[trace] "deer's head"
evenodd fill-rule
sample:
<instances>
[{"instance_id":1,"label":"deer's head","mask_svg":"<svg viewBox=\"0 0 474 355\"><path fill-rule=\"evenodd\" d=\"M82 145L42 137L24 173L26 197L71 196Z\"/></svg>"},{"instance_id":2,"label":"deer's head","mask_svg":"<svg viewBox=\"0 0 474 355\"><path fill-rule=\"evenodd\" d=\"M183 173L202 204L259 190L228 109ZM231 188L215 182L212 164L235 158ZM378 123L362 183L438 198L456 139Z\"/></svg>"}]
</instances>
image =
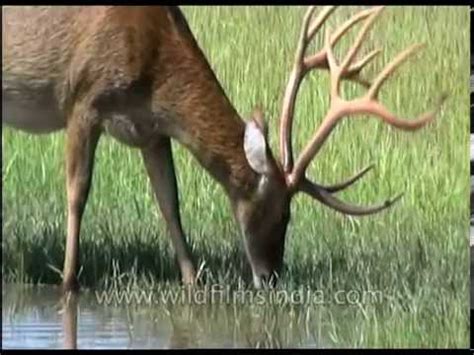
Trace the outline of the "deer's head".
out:
<instances>
[{"instance_id":1,"label":"deer's head","mask_svg":"<svg viewBox=\"0 0 474 355\"><path fill-rule=\"evenodd\" d=\"M290 205L292 197L299 192L305 193L322 203L344 214L359 216L372 214L386 209L399 199L401 195L387 200L380 204L366 207L347 204L333 194L350 186L368 172L373 166L368 166L347 180L333 186L324 186L309 180L306 176L307 167L323 145L332 131L343 117L350 116L373 115L388 124L402 130L414 131L432 121L444 98L440 99L435 109L412 120L403 120L390 112L377 100L381 86L398 67L422 45L413 45L400 53L370 82L361 78L360 72L381 50L374 50L355 62L356 56L369 29L377 17L381 14L383 7L377 7L359 12L333 32L327 30L325 47L315 54L305 57L307 46L336 7L327 7L313 20L313 15L315 8L311 7L305 15L295 57L295 61L284 96L280 121L280 163L275 159L268 144L267 131L262 114L257 112L246 125L243 145L248 164L258 175L258 185L250 198L241 199L235 203L234 210L244 236L245 249L252 269L254 282L257 288L261 287L262 282L274 280L280 271L282 264L286 230L290 219ZM292 127L296 96L301 83L306 74L313 69L329 69L331 79L330 92L330 107L320 126L295 162L291 145ZM356 24L363 21L363 25L355 41L341 62L336 59L333 53L333 48L343 35ZM367 93L361 97L348 101L340 96L340 80L352 80L368 88Z\"/></svg>"}]
</instances>

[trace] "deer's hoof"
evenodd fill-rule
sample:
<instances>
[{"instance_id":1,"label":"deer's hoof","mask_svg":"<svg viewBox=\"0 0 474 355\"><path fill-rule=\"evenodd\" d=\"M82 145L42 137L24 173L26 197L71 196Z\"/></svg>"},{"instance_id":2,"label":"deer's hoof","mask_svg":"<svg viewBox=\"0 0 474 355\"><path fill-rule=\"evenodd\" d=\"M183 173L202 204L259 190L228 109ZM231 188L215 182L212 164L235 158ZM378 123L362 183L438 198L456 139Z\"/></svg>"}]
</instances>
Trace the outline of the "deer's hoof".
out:
<instances>
[{"instance_id":1,"label":"deer's hoof","mask_svg":"<svg viewBox=\"0 0 474 355\"><path fill-rule=\"evenodd\" d=\"M189 264L182 268L182 280L183 284L189 286L194 285L197 283L196 276L196 272L194 266L195 265Z\"/></svg>"}]
</instances>

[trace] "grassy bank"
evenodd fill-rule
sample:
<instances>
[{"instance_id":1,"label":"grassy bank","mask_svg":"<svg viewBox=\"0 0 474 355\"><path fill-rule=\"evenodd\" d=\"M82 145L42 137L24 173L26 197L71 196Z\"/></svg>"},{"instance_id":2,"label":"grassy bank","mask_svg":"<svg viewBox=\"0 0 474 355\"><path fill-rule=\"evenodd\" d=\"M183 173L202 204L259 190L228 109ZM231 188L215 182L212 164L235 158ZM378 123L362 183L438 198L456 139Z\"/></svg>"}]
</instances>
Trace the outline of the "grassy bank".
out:
<instances>
[{"instance_id":1,"label":"grassy bank","mask_svg":"<svg viewBox=\"0 0 474 355\"><path fill-rule=\"evenodd\" d=\"M389 212L363 218L345 217L301 195L294 200L285 253L286 269L281 286L290 289L304 284L313 289L336 290L382 290L388 297L383 305L366 305L339 324L341 344L373 346L468 346L468 147L469 13L467 7L401 8L387 8L370 34L367 49L383 46L384 52L366 74L371 77L400 50L415 42L426 42L427 48L417 58L404 65L398 75L386 83L380 98L393 110L408 118L426 110L443 90L449 94L449 99L435 123L415 134L394 131L375 120L348 120L339 126L310 168L309 175L321 183L336 182L371 162L376 163L376 169L361 182L341 195L347 201L370 203L404 191L404 198ZM138 151L129 149L104 136L99 146L92 190L85 215L81 240L82 284L101 288L112 275L114 263L123 272L177 286L179 275L162 218L157 209ZM54 268L62 269L65 240L64 138L61 133L38 138L5 128L2 132L3 166L3 216L2 265L3 281L57 283L60 279ZM290 68L304 8L185 7L184 11L192 29L222 84L237 109L245 117L257 103L264 108L269 122L272 147L277 151L277 121L282 93ZM184 149L174 144L183 223L198 262L204 263L204 277L210 281L236 284L249 273L240 238L222 190ZM301 149L325 113L328 105L328 75L318 72L308 78L299 97L295 122L295 150ZM330 22L333 28L347 17L350 9L341 8ZM347 98L361 93L360 88L348 84L343 87ZM319 36L316 42L319 48L323 38ZM348 48L345 40L340 49Z\"/></svg>"}]
</instances>

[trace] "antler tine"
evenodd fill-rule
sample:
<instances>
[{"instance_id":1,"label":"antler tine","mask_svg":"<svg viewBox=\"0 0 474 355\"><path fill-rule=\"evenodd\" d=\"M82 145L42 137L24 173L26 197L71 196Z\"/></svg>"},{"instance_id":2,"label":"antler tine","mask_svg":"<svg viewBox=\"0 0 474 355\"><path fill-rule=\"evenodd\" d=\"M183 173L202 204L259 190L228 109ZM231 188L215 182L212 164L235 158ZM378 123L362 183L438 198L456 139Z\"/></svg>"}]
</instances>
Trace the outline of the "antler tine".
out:
<instances>
[{"instance_id":1,"label":"antler tine","mask_svg":"<svg viewBox=\"0 0 474 355\"><path fill-rule=\"evenodd\" d=\"M403 195L403 193L398 194L398 195L379 204L371 206L362 206L352 205L340 200L325 190L306 179L303 179L301 186L301 190L324 204L342 213L355 216L363 216L377 213L390 207L400 199Z\"/></svg>"},{"instance_id":2,"label":"antler tine","mask_svg":"<svg viewBox=\"0 0 474 355\"><path fill-rule=\"evenodd\" d=\"M351 177L340 183L328 186L325 186L314 183L313 184L318 186L322 189L330 193L338 192L343 190L355 183L367 173L374 168L374 164L372 164L368 166L361 170Z\"/></svg>"},{"instance_id":3,"label":"antler tine","mask_svg":"<svg viewBox=\"0 0 474 355\"><path fill-rule=\"evenodd\" d=\"M385 7L381 6L360 11L348 20L335 31L331 38L331 45L335 46L340 39L354 26L375 12L380 11ZM359 83L366 87L370 86L370 83L359 77L361 71L376 55L380 53L380 50L374 50L365 56L364 58L354 65L350 67L342 73L342 77ZM305 68L306 70L315 69L329 69L326 54L326 48L322 48L318 53L304 59ZM309 36L313 36L315 31L320 27L312 26L309 31Z\"/></svg>"},{"instance_id":4,"label":"antler tine","mask_svg":"<svg viewBox=\"0 0 474 355\"><path fill-rule=\"evenodd\" d=\"M313 6L307 10L303 20L301 31L295 56L295 60L291 74L286 88L282 105L282 110L280 120L280 154L285 172L290 172L293 166L293 156L291 140L292 130L292 122L294 114L294 108L297 94L302 80L307 71L304 64L304 55L308 45L315 33L315 29L319 28L335 9L334 5L327 7L320 14L313 24L310 36L309 28L312 16L316 8Z\"/></svg>"},{"instance_id":5,"label":"antler tine","mask_svg":"<svg viewBox=\"0 0 474 355\"><path fill-rule=\"evenodd\" d=\"M363 68L381 52L381 49L375 49L367 54L367 55L356 63L351 65L349 69L342 73L343 78L354 81L362 85L367 88L371 86L370 82L360 77L360 73Z\"/></svg>"},{"instance_id":6,"label":"antler tine","mask_svg":"<svg viewBox=\"0 0 474 355\"><path fill-rule=\"evenodd\" d=\"M352 27L368 17L375 12L383 10L384 6L376 7L360 11L342 25L339 28L331 37L331 45L333 46L341 39L343 35L349 31Z\"/></svg>"},{"instance_id":7,"label":"antler tine","mask_svg":"<svg viewBox=\"0 0 474 355\"><path fill-rule=\"evenodd\" d=\"M333 12L338 7L334 6L328 6L319 15L313 22L310 27L307 27L306 34L306 38L308 42L309 43L313 38L315 34L319 31L321 27L327 19Z\"/></svg>"},{"instance_id":8,"label":"antler tine","mask_svg":"<svg viewBox=\"0 0 474 355\"><path fill-rule=\"evenodd\" d=\"M385 7L380 7L375 9L373 13L369 17L360 31L357 38L355 42L349 50L346 56L342 62L340 70L341 72L346 71L360 49L361 45L367 34L369 30L372 26L375 21L380 15L384 8ZM332 48L332 44L331 45Z\"/></svg>"},{"instance_id":9,"label":"antler tine","mask_svg":"<svg viewBox=\"0 0 474 355\"><path fill-rule=\"evenodd\" d=\"M386 65L384 69L382 70L374 81L367 94L368 98L373 100L377 99L380 89L384 82L388 79L390 75L394 73L397 68L411 56L415 54L415 53L426 45L420 43L419 44L415 44L409 47L405 50L398 54L390 63Z\"/></svg>"},{"instance_id":10,"label":"antler tine","mask_svg":"<svg viewBox=\"0 0 474 355\"><path fill-rule=\"evenodd\" d=\"M300 67L304 56L305 51L309 42L308 37L308 28L310 24L311 18L316 8L315 6L310 6L307 11L304 17L300 34L300 39L299 37L298 45L295 58L295 66Z\"/></svg>"},{"instance_id":11,"label":"antler tine","mask_svg":"<svg viewBox=\"0 0 474 355\"><path fill-rule=\"evenodd\" d=\"M369 15L364 25L360 31L356 40L349 50L341 65L337 65L332 48L334 44L329 30L327 31L325 49L328 62L328 66L331 73L331 97L336 97L339 93L340 82L343 73L347 73L349 66L359 50L369 30L374 22L384 9L384 7L379 7L372 11ZM379 53L373 50L370 54L357 63L360 67L359 70Z\"/></svg>"},{"instance_id":12,"label":"antler tine","mask_svg":"<svg viewBox=\"0 0 474 355\"><path fill-rule=\"evenodd\" d=\"M325 45L326 53L330 75L331 88L330 95L331 99L338 96L339 89L339 85L341 73L338 68L338 65L332 49L332 45L330 39L330 29L328 29L326 33L326 38Z\"/></svg>"}]
</instances>

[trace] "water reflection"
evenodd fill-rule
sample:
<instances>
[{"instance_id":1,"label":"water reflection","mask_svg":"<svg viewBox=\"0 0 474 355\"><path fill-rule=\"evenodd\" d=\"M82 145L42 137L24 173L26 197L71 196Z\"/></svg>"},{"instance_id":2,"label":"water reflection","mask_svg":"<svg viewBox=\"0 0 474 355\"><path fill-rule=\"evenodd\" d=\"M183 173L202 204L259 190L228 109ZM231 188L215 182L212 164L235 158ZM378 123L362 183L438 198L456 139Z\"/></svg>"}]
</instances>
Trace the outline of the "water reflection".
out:
<instances>
[{"instance_id":1,"label":"water reflection","mask_svg":"<svg viewBox=\"0 0 474 355\"><path fill-rule=\"evenodd\" d=\"M69 293L61 298L62 305L62 325L64 333L64 349L77 349L77 321L78 299L78 295L75 293Z\"/></svg>"},{"instance_id":2,"label":"water reflection","mask_svg":"<svg viewBox=\"0 0 474 355\"><path fill-rule=\"evenodd\" d=\"M3 348L57 348L74 349L127 348L186 348L279 347L321 347L321 331L308 310L290 311L273 307L257 307L237 305L185 305L146 307L116 307L100 305L92 292L82 292L79 296L72 294L63 297L57 287L30 287L14 285L3 285L2 326Z\"/></svg>"}]
</instances>

